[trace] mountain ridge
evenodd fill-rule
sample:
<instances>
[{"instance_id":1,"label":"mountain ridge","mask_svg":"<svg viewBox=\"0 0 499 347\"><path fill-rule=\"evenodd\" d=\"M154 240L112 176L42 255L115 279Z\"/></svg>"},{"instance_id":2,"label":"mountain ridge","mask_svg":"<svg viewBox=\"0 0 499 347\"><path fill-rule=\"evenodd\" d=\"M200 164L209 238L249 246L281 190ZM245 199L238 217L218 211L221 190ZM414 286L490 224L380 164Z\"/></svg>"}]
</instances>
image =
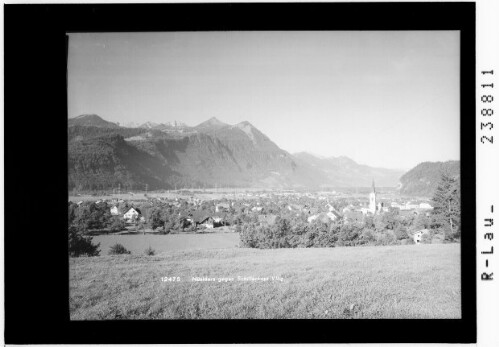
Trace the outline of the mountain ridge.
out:
<instances>
[{"instance_id":1,"label":"mountain ridge","mask_svg":"<svg viewBox=\"0 0 499 347\"><path fill-rule=\"evenodd\" d=\"M68 126L74 126L78 125L85 126L93 126L103 128L119 128L119 125L115 123L104 120L103 118L95 114L83 114L76 117L68 119Z\"/></svg>"},{"instance_id":2,"label":"mountain ridge","mask_svg":"<svg viewBox=\"0 0 499 347\"><path fill-rule=\"evenodd\" d=\"M93 189L116 186L120 183L138 189L146 184L152 189L167 189L192 186L211 187L222 184L234 187L291 188L348 187L370 186L373 178L379 186L396 187L404 171L371 167L357 163L352 159L345 156L333 157L321 157L305 152L291 154L282 149L250 122L244 121L231 125L213 117L195 126L191 127L179 122L159 123L145 122L150 127L129 128L108 122L96 115L83 115L68 123L70 186L79 189Z\"/></svg>"},{"instance_id":3,"label":"mountain ridge","mask_svg":"<svg viewBox=\"0 0 499 347\"><path fill-rule=\"evenodd\" d=\"M341 187L370 186L375 179L377 185L388 187L396 187L399 182L399 178L403 175L404 171L390 169L371 167L363 164L359 164L352 159L346 156L332 157L319 157L307 152L299 152L293 154L295 158L307 163L317 169L322 171L326 175L334 182L339 182Z\"/></svg>"}]
</instances>

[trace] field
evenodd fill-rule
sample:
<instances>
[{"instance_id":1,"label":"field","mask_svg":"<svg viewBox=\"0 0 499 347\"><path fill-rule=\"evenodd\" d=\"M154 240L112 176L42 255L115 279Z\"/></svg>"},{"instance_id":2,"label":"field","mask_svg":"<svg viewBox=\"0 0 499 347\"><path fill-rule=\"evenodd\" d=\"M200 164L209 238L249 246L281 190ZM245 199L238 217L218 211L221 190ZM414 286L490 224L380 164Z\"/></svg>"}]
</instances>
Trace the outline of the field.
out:
<instances>
[{"instance_id":1,"label":"field","mask_svg":"<svg viewBox=\"0 0 499 347\"><path fill-rule=\"evenodd\" d=\"M414 246L356 247L317 249L280 249L266 250L231 248L165 251L157 256L129 255L70 259L70 315L72 320L125 319L160 319L305 318L461 318L460 265L460 244L430 244ZM193 277L215 280L213 281L193 281Z\"/></svg>"},{"instance_id":2,"label":"field","mask_svg":"<svg viewBox=\"0 0 499 347\"><path fill-rule=\"evenodd\" d=\"M100 243L101 255L106 255L110 247L116 243L120 243L134 254L142 254L146 248L151 247L158 253L180 250L186 250L222 248L235 248L239 243L239 234L230 232L232 233L217 233L195 234L146 235L139 234L133 235L106 235L96 236L92 239L94 243Z\"/></svg>"}]
</instances>

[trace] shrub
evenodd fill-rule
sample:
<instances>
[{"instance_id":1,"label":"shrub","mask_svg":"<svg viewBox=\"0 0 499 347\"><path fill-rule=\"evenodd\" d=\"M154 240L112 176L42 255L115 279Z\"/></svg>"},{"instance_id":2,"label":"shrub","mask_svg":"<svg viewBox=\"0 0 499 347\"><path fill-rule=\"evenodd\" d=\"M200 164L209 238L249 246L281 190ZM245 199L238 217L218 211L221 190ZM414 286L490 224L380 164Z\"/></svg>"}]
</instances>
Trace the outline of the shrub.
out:
<instances>
[{"instance_id":1,"label":"shrub","mask_svg":"<svg viewBox=\"0 0 499 347\"><path fill-rule=\"evenodd\" d=\"M395 233L390 230L387 230L387 231L379 233L376 236L377 240L376 241L376 245L388 245L397 244L398 242L396 238Z\"/></svg>"},{"instance_id":2,"label":"shrub","mask_svg":"<svg viewBox=\"0 0 499 347\"><path fill-rule=\"evenodd\" d=\"M364 244L375 243L376 239L375 235L375 231L371 229L366 228L364 229L363 229L361 234L360 237L361 241L362 239L362 244Z\"/></svg>"},{"instance_id":3,"label":"shrub","mask_svg":"<svg viewBox=\"0 0 499 347\"><path fill-rule=\"evenodd\" d=\"M110 255L129 254L131 254L131 251L127 250L124 246L118 243L110 247L110 249L108 253Z\"/></svg>"},{"instance_id":4,"label":"shrub","mask_svg":"<svg viewBox=\"0 0 499 347\"><path fill-rule=\"evenodd\" d=\"M361 229L357 228L355 225L349 224L347 225L343 225L340 230L338 234L338 240L337 244L340 246L354 246L360 244L362 244L362 239L360 238L361 234Z\"/></svg>"},{"instance_id":5,"label":"shrub","mask_svg":"<svg viewBox=\"0 0 499 347\"><path fill-rule=\"evenodd\" d=\"M432 243L432 240L433 236L431 232L427 233L426 233L422 235L421 239L421 243L427 244Z\"/></svg>"},{"instance_id":6,"label":"shrub","mask_svg":"<svg viewBox=\"0 0 499 347\"><path fill-rule=\"evenodd\" d=\"M81 205L74 211L74 215L72 218L73 223L81 229L86 231L96 229L103 229L109 225L111 217L112 217L109 209L107 203L102 203L88 202Z\"/></svg>"},{"instance_id":7,"label":"shrub","mask_svg":"<svg viewBox=\"0 0 499 347\"><path fill-rule=\"evenodd\" d=\"M444 235L442 234L435 234L431 240L431 243L444 243Z\"/></svg>"},{"instance_id":8,"label":"shrub","mask_svg":"<svg viewBox=\"0 0 499 347\"><path fill-rule=\"evenodd\" d=\"M149 246L145 251L144 253L149 256L152 256L156 254L155 250L150 247L152 246Z\"/></svg>"},{"instance_id":9,"label":"shrub","mask_svg":"<svg viewBox=\"0 0 499 347\"><path fill-rule=\"evenodd\" d=\"M116 216L115 217L114 216L110 225L110 231L113 232L118 232L124 230L126 226L126 222L120 217Z\"/></svg>"},{"instance_id":10,"label":"shrub","mask_svg":"<svg viewBox=\"0 0 499 347\"><path fill-rule=\"evenodd\" d=\"M405 226L401 226L395 229L394 230L394 234L396 239L398 240L402 240L409 239L409 236L407 232L407 228L403 227Z\"/></svg>"},{"instance_id":11,"label":"shrub","mask_svg":"<svg viewBox=\"0 0 499 347\"><path fill-rule=\"evenodd\" d=\"M83 236L76 227L71 227L68 229L69 235L69 256L73 257L86 256L98 256L100 253L99 249L100 244L92 244L92 237Z\"/></svg>"},{"instance_id":12,"label":"shrub","mask_svg":"<svg viewBox=\"0 0 499 347\"><path fill-rule=\"evenodd\" d=\"M163 227L162 233L164 234L168 234L173 230L175 226L174 222L170 221L165 222L165 223Z\"/></svg>"}]
</instances>

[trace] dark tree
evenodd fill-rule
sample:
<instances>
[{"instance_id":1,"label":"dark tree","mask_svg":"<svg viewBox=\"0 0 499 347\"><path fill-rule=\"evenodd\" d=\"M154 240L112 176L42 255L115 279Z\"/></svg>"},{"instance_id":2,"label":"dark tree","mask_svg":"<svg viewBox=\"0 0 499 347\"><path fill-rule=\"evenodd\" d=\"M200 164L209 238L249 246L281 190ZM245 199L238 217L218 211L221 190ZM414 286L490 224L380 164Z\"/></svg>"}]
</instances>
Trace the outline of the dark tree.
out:
<instances>
[{"instance_id":1,"label":"dark tree","mask_svg":"<svg viewBox=\"0 0 499 347\"><path fill-rule=\"evenodd\" d=\"M459 182L455 179L447 175L443 174L439 184L432 199L432 201L434 208L432 212L432 221L431 225L432 229L437 229L443 232L445 240L459 239L461 231L460 228L461 212L460 189Z\"/></svg>"},{"instance_id":2,"label":"dark tree","mask_svg":"<svg viewBox=\"0 0 499 347\"><path fill-rule=\"evenodd\" d=\"M92 203L82 203L75 211L75 215L73 220L73 224L83 231L86 231L99 229L103 229L107 227L111 224L112 220L112 216L109 208L107 204L103 202L99 203L99 204L91 202Z\"/></svg>"},{"instance_id":3,"label":"dark tree","mask_svg":"<svg viewBox=\"0 0 499 347\"><path fill-rule=\"evenodd\" d=\"M100 252L98 249L100 244L92 244L92 238L82 235L81 232L77 227L71 226L68 230L69 256L73 257L86 256L98 256Z\"/></svg>"}]
</instances>

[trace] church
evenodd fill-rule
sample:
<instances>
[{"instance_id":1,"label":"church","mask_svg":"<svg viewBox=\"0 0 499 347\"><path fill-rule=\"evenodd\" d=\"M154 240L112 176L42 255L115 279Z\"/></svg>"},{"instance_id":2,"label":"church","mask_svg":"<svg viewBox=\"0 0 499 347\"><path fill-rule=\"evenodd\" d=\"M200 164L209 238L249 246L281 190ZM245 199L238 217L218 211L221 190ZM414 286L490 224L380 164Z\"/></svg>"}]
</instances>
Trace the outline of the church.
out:
<instances>
[{"instance_id":1,"label":"church","mask_svg":"<svg viewBox=\"0 0 499 347\"><path fill-rule=\"evenodd\" d=\"M372 191L369 196L369 212L373 214L374 215L379 214L383 212L383 203L379 202L377 202L376 195L375 184L373 179L372 187Z\"/></svg>"}]
</instances>

